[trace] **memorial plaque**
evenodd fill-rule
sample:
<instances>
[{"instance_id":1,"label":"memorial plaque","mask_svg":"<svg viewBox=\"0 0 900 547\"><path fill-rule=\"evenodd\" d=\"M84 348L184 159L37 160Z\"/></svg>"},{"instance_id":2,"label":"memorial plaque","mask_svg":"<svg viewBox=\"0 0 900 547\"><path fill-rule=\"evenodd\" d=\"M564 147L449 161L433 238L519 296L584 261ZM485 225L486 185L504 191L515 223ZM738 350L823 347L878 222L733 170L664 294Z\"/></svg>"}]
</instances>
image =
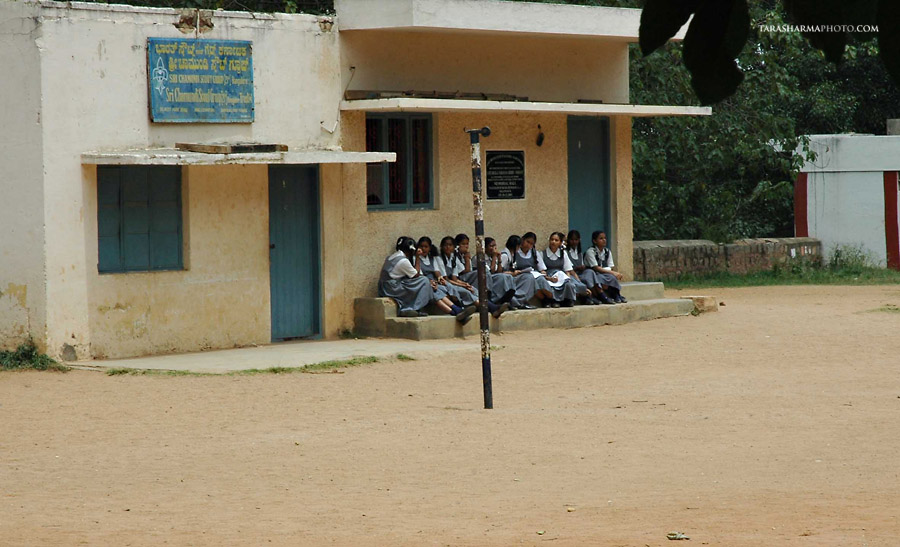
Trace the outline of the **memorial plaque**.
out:
<instances>
[{"instance_id":1,"label":"memorial plaque","mask_svg":"<svg viewBox=\"0 0 900 547\"><path fill-rule=\"evenodd\" d=\"M155 122L184 123L248 123L254 121L254 104L252 50L252 41L148 38L148 71L151 121Z\"/></svg>"},{"instance_id":2,"label":"memorial plaque","mask_svg":"<svg viewBox=\"0 0 900 547\"><path fill-rule=\"evenodd\" d=\"M486 191L488 199L523 199L525 191L525 164L524 151L486 151Z\"/></svg>"}]
</instances>

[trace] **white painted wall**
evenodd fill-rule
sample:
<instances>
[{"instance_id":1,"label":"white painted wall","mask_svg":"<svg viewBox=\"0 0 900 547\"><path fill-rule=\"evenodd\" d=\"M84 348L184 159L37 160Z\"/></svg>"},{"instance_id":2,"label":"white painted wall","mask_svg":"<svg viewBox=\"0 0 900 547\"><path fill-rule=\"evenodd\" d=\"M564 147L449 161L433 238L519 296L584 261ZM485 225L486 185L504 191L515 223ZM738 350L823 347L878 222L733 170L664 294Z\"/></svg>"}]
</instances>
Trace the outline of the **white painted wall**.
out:
<instances>
[{"instance_id":1,"label":"white painted wall","mask_svg":"<svg viewBox=\"0 0 900 547\"><path fill-rule=\"evenodd\" d=\"M828 260L836 245L860 247L871 254L872 258L884 266L887 260L885 231L883 174L879 172L814 172L808 174L808 213L809 235L822 241L824 255Z\"/></svg>"},{"instance_id":2,"label":"white painted wall","mask_svg":"<svg viewBox=\"0 0 900 547\"><path fill-rule=\"evenodd\" d=\"M839 172L896 171L900 170L900 135L834 134L836 135L810 135L810 150L816 153L815 160L806 162L802 169L803 172Z\"/></svg>"},{"instance_id":3,"label":"white painted wall","mask_svg":"<svg viewBox=\"0 0 900 547\"><path fill-rule=\"evenodd\" d=\"M514 3L496 0L335 0L335 6L341 27L346 30L403 28L416 29L458 30L478 32L505 33L552 34L570 36L599 37L637 42L641 11L636 9L533 3Z\"/></svg>"},{"instance_id":4,"label":"white painted wall","mask_svg":"<svg viewBox=\"0 0 900 547\"><path fill-rule=\"evenodd\" d=\"M883 171L900 171L900 136L891 135L883 136L852 134L829 135L811 135L809 146L816 156L814 160L805 162L800 171L807 173L808 211L809 236L822 240L825 257L829 259L836 244L861 247L883 266L887 260L885 231Z\"/></svg>"},{"instance_id":5,"label":"white painted wall","mask_svg":"<svg viewBox=\"0 0 900 547\"><path fill-rule=\"evenodd\" d=\"M341 94L337 34L315 16L214 12L214 30L202 36L206 39L252 40L256 118L254 124L152 124L147 113L147 37L185 37L172 24L178 20L175 10L97 4L4 2L1 41L4 76L0 84L4 97L19 97L16 108L3 108L3 127L16 127L17 131L4 133L5 150L15 150L16 161L4 166L3 186L14 186L16 199L8 202L15 212L0 220L12 236L4 236L2 253L17 256L0 267L1 282L28 285L28 297L44 294L34 309L46 309L46 347L50 355L61 355L68 344L82 357L90 356L90 324L91 288L97 285L96 226L84 219L95 214L95 168L81 165L82 152L172 146L177 142L251 141L284 143L295 149L340 147L340 127L330 134L321 125L333 129L338 118ZM42 318L28 318L0 298L0 319L20 330L22 321L43 324ZM40 287L45 271L46 289Z\"/></svg>"},{"instance_id":6,"label":"white painted wall","mask_svg":"<svg viewBox=\"0 0 900 547\"><path fill-rule=\"evenodd\" d=\"M0 164L0 273L0 350L13 348L31 336L41 347L46 326L45 308L44 227L43 212L44 190L42 183L42 139L41 78L37 68L40 64L38 45L42 31L36 20L40 10L35 4L1 1L0 6L0 104L0 148L3 152Z\"/></svg>"}]
</instances>

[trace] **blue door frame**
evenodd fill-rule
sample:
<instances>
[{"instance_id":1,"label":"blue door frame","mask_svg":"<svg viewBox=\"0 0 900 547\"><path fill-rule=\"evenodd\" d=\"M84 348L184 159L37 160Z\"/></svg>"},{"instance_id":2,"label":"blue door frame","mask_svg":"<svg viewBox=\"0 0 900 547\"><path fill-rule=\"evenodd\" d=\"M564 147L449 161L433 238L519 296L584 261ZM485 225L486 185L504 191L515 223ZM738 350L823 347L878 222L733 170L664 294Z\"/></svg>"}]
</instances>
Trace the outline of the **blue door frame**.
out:
<instances>
[{"instance_id":1,"label":"blue door frame","mask_svg":"<svg viewBox=\"0 0 900 547\"><path fill-rule=\"evenodd\" d=\"M580 232L584 249L590 246L591 233L595 230L604 230L611 239L611 227L610 156L609 117L583 117L569 116L567 122L568 148L568 207L569 229L574 229Z\"/></svg>"},{"instance_id":2,"label":"blue door frame","mask_svg":"<svg viewBox=\"0 0 900 547\"><path fill-rule=\"evenodd\" d=\"M321 332L321 293L318 167L302 165L269 165L269 211L271 328L273 341L300 338L318 337Z\"/></svg>"}]
</instances>

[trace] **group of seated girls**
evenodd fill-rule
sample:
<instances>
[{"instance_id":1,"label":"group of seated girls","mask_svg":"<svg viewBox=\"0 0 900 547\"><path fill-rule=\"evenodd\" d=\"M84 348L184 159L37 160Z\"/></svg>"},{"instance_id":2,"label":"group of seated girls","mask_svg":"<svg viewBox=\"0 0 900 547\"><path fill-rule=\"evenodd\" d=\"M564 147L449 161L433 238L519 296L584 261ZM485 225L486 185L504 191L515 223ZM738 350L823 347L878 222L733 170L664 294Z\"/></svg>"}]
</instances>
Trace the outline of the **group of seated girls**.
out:
<instances>
[{"instance_id":1,"label":"group of seated girls","mask_svg":"<svg viewBox=\"0 0 900 547\"><path fill-rule=\"evenodd\" d=\"M500 252L494 238L485 238L485 270L488 294L486 303L490 313L497 318L509 309L535 309L529 302L534 297L545 307L572 307L579 301L589 305L623 303L628 301L620 294L622 275L614 270L615 266L604 231L593 232L591 247L583 254L579 231L571 230L566 237L561 231L552 233L544 250L539 252L535 247L537 237L533 232L509 236L504 249ZM405 236L398 238L394 252L384 261L378 284L379 296L392 298L398 303L400 317L426 316L425 307L433 302L442 312L453 315L464 324L477 310L480 302L477 284L477 266L469 249L469 238L464 234L444 237L437 248L429 237L423 236L417 241Z\"/></svg>"}]
</instances>

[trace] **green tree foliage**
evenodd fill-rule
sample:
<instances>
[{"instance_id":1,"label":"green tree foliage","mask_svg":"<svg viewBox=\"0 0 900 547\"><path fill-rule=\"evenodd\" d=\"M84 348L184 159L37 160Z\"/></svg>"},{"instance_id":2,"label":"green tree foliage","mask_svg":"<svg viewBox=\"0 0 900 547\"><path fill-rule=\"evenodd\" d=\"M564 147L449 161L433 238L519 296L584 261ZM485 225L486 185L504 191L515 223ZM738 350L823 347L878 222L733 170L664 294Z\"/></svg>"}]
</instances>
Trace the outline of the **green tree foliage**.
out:
<instances>
[{"instance_id":1,"label":"green tree foliage","mask_svg":"<svg viewBox=\"0 0 900 547\"><path fill-rule=\"evenodd\" d=\"M633 125L634 234L637 240L698 238L726 241L742 237L793 236L793 184L801 159L789 153L803 143L802 135L847 132L885 133L885 119L900 116L900 93L884 68L876 40L850 43L840 64L831 63L798 32L769 32L759 25L784 26L788 20L781 3L775 0L750 1L747 41L732 63L743 81L734 93L715 105L710 117L685 117L635 118ZM691 74L683 65L683 52L688 46L669 42L647 57L634 47L631 56L631 102L637 104L698 105ZM639 0L570 0L557 3L642 7ZM724 60L706 59L712 67ZM679 27L670 25L673 34Z\"/></svg>"}]
</instances>

